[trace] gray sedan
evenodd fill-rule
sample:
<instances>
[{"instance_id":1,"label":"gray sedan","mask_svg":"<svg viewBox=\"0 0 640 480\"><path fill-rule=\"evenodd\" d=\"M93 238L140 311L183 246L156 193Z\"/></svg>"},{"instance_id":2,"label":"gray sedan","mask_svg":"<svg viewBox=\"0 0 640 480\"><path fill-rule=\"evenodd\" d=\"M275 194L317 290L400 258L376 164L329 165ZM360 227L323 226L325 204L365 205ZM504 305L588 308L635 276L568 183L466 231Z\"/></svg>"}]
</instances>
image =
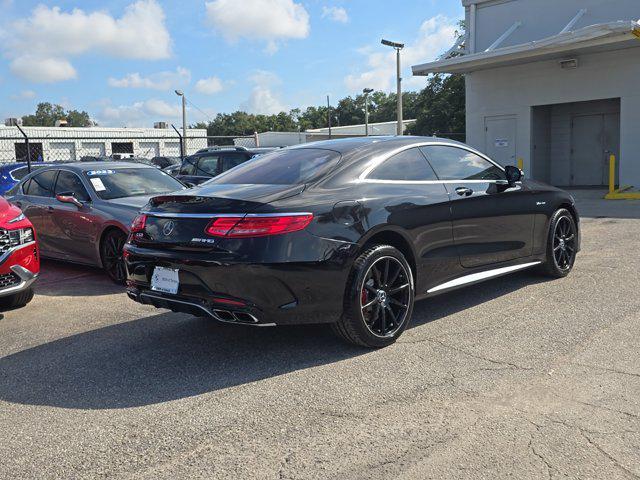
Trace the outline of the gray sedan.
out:
<instances>
[{"instance_id":1,"label":"gray sedan","mask_svg":"<svg viewBox=\"0 0 640 480\"><path fill-rule=\"evenodd\" d=\"M185 189L183 184L169 175L154 167L136 163L116 162L89 162L85 163L54 165L42 168L24 177L7 199L19 207L34 225L43 257L102 267L115 282L123 284L125 277L122 250L132 222L140 208L153 196Z\"/></svg>"}]
</instances>

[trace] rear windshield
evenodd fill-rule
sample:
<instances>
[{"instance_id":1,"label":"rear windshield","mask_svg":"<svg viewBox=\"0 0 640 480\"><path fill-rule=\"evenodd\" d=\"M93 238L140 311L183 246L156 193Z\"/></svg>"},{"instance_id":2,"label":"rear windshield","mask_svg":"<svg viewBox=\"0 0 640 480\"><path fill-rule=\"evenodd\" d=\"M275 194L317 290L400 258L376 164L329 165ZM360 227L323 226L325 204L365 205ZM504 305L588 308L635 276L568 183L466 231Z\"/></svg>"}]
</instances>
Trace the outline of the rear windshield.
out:
<instances>
[{"instance_id":1,"label":"rear windshield","mask_svg":"<svg viewBox=\"0 0 640 480\"><path fill-rule=\"evenodd\" d=\"M274 151L255 157L207 182L211 184L275 184L292 185L308 183L318 179L327 173L339 162L341 155L337 151L314 148L295 148Z\"/></svg>"},{"instance_id":2,"label":"rear windshield","mask_svg":"<svg viewBox=\"0 0 640 480\"><path fill-rule=\"evenodd\" d=\"M136 196L152 195L166 193L184 189L184 185L169 175L156 168L119 168L117 169L110 169L86 171L84 174L99 198L106 200Z\"/></svg>"}]
</instances>

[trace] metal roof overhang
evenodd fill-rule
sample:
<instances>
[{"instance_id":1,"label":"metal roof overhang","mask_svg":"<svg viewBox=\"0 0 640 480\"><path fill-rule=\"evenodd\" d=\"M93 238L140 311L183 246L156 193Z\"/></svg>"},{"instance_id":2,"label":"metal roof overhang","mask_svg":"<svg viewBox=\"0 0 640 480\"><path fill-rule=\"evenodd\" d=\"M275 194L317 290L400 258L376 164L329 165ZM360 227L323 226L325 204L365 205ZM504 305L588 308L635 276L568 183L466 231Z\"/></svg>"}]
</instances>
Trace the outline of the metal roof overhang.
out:
<instances>
[{"instance_id":1,"label":"metal roof overhang","mask_svg":"<svg viewBox=\"0 0 640 480\"><path fill-rule=\"evenodd\" d=\"M580 53L586 53L619 49L640 46L640 22L628 20L593 25L576 30L558 34L547 38L523 44L499 48L492 51L468 54L428 63L412 66L413 76L424 76L434 73L464 73L505 66L523 64L536 61L563 57Z\"/></svg>"}]
</instances>

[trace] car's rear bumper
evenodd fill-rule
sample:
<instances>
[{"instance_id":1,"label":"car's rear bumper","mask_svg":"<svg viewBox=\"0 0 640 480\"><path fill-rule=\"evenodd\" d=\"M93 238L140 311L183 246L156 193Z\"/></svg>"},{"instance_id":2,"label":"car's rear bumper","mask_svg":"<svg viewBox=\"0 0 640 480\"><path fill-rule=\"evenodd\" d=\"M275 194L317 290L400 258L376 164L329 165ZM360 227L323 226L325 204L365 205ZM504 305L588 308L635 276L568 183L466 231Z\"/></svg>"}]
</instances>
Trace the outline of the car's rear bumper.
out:
<instances>
[{"instance_id":1,"label":"car's rear bumper","mask_svg":"<svg viewBox=\"0 0 640 480\"><path fill-rule=\"evenodd\" d=\"M128 275L127 288L129 297L138 302L200 316L209 316L221 321L260 325L285 324L326 323L337 321L342 311L345 286L356 245L340 244L339 248L327 249L325 259L314 261L257 263L248 261L231 262L216 260L206 253L176 252L149 249L128 244L125 248L125 260ZM151 277L156 266L179 269L179 289L176 295L151 290Z\"/></svg>"},{"instance_id":2,"label":"car's rear bumper","mask_svg":"<svg viewBox=\"0 0 640 480\"><path fill-rule=\"evenodd\" d=\"M39 261L37 248L35 242L27 243L4 253L0 257L0 297L10 296L30 288L37 278L39 273Z\"/></svg>"}]
</instances>

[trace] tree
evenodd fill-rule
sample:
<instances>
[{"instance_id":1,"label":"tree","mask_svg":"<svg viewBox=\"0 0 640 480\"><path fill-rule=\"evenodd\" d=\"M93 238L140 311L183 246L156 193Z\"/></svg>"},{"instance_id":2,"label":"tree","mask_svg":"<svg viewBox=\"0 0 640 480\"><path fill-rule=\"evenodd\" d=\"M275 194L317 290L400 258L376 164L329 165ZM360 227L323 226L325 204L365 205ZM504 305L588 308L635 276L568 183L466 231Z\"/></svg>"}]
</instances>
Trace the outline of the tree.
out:
<instances>
[{"instance_id":1,"label":"tree","mask_svg":"<svg viewBox=\"0 0 640 480\"><path fill-rule=\"evenodd\" d=\"M97 125L91 119L89 115L86 111L69 110L67 111L61 106L57 104L52 104L48 102L42 102L37 105L35 114L22 116L23 125L28 126L37 126L54 127L57 120L67 120L69 126L78 127L88 127Z\"/></svg>"},{"instance_id":2,"label":"tree","mask_svg":"<svg viewBox=\"0 0 640 480\"><path fill-rule=\"evenodd\" d=\"M409 127L408 133L418 135L431 135L436 134L458 140L464 141L465 127L465 84L463 75L434 75L429 78L427 87L418 94L416 101L417 122Z\"/></svg>"}]
</instances>

